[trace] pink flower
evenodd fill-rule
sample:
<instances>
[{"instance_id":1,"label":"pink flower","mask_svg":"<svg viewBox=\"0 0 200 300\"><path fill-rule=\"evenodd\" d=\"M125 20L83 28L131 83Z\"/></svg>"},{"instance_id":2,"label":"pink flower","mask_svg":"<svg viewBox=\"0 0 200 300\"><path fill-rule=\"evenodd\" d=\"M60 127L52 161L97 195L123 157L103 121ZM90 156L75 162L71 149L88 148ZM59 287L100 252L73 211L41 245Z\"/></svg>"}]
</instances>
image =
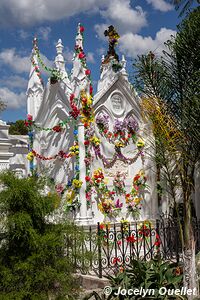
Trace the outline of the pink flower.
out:
<instances>
[{"instance_id":1,"label":"pink flower","mask_svg":"<svg viewBox=\"0 0 200 300\"><path fill-rule=\"evenodd\" d=\"M55 188L57 193L60 194L62 193L64 189L62 185L61 184L57 184Z\"/></svg>"},{"instance_id":2,"label":"pink flower","mask_svg":"<svg viewBox=\"0 0 200 300\"><path fill-rule=\"evenodd\" d=\"M27 117L28 121L32 121L33 118L32 115L28 114Z\"/></svg>"},{"instance_id":3,"label":"pink flower","mask_svg":"<svg viewBox=\"0 0 200 300\"><path fill-rule=\"evenodd\" d=\"M120 208L121 209L123 205L123 203L120 203L120 200L118 198L115 204L115 207L118 208Z\"/></svg>"}]
</instances>

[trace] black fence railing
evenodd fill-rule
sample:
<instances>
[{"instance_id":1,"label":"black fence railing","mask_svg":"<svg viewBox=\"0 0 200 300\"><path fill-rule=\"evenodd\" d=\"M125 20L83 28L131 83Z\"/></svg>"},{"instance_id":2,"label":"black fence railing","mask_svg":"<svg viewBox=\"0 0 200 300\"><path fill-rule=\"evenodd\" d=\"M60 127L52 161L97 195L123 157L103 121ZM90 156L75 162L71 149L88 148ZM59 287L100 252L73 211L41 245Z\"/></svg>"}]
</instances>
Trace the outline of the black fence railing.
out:
<instances>
[{"instance_id":1,"label":"black fence railing","mask_svg":"<svg viewBox=\"0 0 200 300\"><path fill-rule=\"evenodd\" d=\"M164 260L168 260L176 262L180 262L182 259L182 249L178 224L175 220L171 221L167 220L158 220L149 224L141 222L142 223L126 224L127 223L108 225L103 225L98 223L97 226L89 226L85 231L84 239L81 243L75 233L73 240L73 245L72 250L75 258L74 262L77 270L84 274L88 273L95 274L100 278L104 275L110 274L114 274L120 270L130 266L132 259L150 260L158 256ZM194 226L194 230L196 242L196 252L200 251L200 222L195 222ZM78 252L79 256L75 255Z\"/></svg>"}]
</instances>

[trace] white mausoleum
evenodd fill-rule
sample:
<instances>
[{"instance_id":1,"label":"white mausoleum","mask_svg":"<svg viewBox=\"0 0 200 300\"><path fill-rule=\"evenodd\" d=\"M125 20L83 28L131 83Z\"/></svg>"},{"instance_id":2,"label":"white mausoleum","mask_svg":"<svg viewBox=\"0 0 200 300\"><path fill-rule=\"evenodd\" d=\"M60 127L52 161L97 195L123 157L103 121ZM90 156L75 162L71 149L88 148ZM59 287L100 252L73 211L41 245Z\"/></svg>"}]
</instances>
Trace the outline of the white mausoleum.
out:
<instances>
[{"instance_id":1,"label":"white mausoleum","mask_svg":"<svg viewBox=\"0 0 200 300\"><path fill-rule=\"evenodd\" d=\"M140 156L131 164L126 163L118 157L115 162L111 167L107 168L100 159L94 158L91 167L92 171L98 168L102 168L108 181L108 187L112 189L113 179L117 171L121 172L126 175L125 184L125 188L128 194L131 188L133 177L143 168L147 177L148 188L145 190L140 219L156 219L161 211L165 211L169 205L169 199L164 196L160 207L158 208L156 188L156 172L154 164L148 154L152 149L148 148L148 139L151 134L147 125L142 120L140 112L140 99L133 87L128 80L125 57L122 55L121 59L118 63L122 67L118 70L113 70L113 60L105 61L105 56L102 57L100 75L93 104L95 118L103 114L109 116L109 129L112 130L116 120L122 121L132 116L138 122L139 128L139 134L146 143L144 150L144 159ZM56 46L55 68L62 74L62 80L52 84L49 79L46 86L43 85L33 65L31 67L27 91L27 113L33 116L33 120L38 127L43 128L52 128L58 123L69 119L70 105L70 96L73 92L77 97L82 89L88 90L89 86L89 82L82 65L77 57L74 55L72 71L69 77L65 68L65 60L63 56L63 45L60 39ZM9 169L13 170L20 176L26 176L30 173L28 160L26 158L28 151L28 136L15 136L7 134L9 126L4 122L0 120L0 170ZM68 151L69 147L73 145L74 139L73 126L68 125L65 130L57 133L46 130L37 130L34 134L34 138L33 149L39 154L44 157L51 157L56 155L60 151ZM84 135L84 128L83 124L79 124L78 129L80 178L84 183L81 188L79 194L81 206L76 215L76 221L82 224L93 224L99 221L103 221L104 217L98 209L98 203L93 196L91 206L88 208L85 193L85 179L86 173L84 160L85 156ZM38 172L44 173L55 180L55 183L65 185L73 175L73 171L74 167L73 162L69 165L66 159L58 158L46 161L38 158L34 158L34 165L37 166ZM115 152L115 146L109 143L107 139L101 136L95 124L95 135L101 139L101 150L104 156L108 161L111 160ZM135 154L137 146L131 143L121 151L124 156L131 159ZM123 206L120 217L116 218L116 221L127 217L125 200L119 197L123 204ZM76 37L76 45L83 47L83 42L79 25ZM198 202L198 190L194 196L197 216L200 218L200 205ZM36 66L38 64L38 58L33 49L33 58ZM198 181L199 175L197 174L196 180Z\"/></svg>"}]
</instances>

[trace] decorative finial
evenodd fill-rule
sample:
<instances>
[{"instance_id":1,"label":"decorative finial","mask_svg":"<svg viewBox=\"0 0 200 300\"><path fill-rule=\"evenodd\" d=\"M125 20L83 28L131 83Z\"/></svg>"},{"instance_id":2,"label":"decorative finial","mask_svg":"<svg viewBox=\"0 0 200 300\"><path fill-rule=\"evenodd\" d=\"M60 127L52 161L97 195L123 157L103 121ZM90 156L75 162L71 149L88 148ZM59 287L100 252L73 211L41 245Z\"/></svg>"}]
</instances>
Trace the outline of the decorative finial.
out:
<instances>
[{"instance_id":1,"label":"decorative finial","mask_svg":"<svg viewBox=\"0 0 200 300\"><path fill-rule=\"evenodd\" d=\"M36 49L38 48L38 41L36 35L33 40L33 48Z\"/></svg>"},{"instance_id":2,"label":"decorative finial","mask_svg":"<svg viewBox=\"0 0 200 300\"><path fill-rule=\"evenodd\" d=\"M123 75L127 77L128 75L126 71L126 64L127 62L124 55L122 55L121 63L122 67L121 72Z\"/></svg>"},{"instance_id":3,"label":"decorative finial","mask_svg":"<svg viewBox=\"0 0 200 300\"><path fill-rule=\"evenodd\" d=\"M57 54L62 54L63 53L63 49L64 47L62 43L62 41L63 40L59 39L56 45L56 50Z\"/></svg>"},{"instance_id":4,"label":"decorative finial","mask_svg":"<svg viewBox=\"0 0 200 300\"><path fill-rule=\"evenodd\" d=\"M104 34L107 38L108 36L109 48L107 54L105 58L105 62L108 62L111 56L119 62L119 57L115 51L115 47L118 42L118 40L120 37L113 25L110 25L107 30L105 30Z\"/></svg>"},{"instance_id":5,"label":"decorative finial","mask_svg":"<svg viewBox=\"0 0 200 300\"><path fill-rule=\"evenodd\" d=\"M65 73L66 73L65 68L65 61L63 55L63 51L64 47L62 43L62 41L63 40L59 39L56 45L56 50L57 54L55 58L55 65L57 69Z\"/></svg>"},{"instance_id":6,"label":"decorative finial","mask_svg":"<svg viewBox=\"0 0 200 300\"><path fill-rule=\"evenodd\" d=\"M76 38L76 47L78 47L82 49L83 49L83 37L84 27L80 24L82 23L78 23L77 33Z\"/></svg>"}]
</instances>

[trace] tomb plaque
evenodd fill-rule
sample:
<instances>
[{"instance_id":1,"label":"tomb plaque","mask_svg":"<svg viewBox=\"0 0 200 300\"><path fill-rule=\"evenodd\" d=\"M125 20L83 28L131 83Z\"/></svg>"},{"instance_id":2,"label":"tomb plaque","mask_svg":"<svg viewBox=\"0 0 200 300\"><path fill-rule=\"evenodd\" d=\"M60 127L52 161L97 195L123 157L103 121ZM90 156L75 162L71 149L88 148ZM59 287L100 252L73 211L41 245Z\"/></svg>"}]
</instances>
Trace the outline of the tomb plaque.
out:
<instances>
[{"instance_id":1,"label":"tomb plaque","mask_svg":"<svg viewBox=\"0 0 200 300\"><path fill-rule=\"evenodd\" d=\"M117 160L114 165L110 168L109 169L105 169L105 176L110 177L115 177L116 174L119 170L122 173L124 173L126 177L129 177L128 165L123 162L119 160Z\"/></svg>"},{"instance_id":2,"label":"tomb plaque","mask_svg":"<svg viewBox=\"0 0 200 300\"><path fill-rule=\"evenodd\" d=\"M122 95L118 94L120 93L116 93L112 95L111 100L113 113L117 115L121 115L124 111L124 108Z\"/></svg>"}]
</instances>

